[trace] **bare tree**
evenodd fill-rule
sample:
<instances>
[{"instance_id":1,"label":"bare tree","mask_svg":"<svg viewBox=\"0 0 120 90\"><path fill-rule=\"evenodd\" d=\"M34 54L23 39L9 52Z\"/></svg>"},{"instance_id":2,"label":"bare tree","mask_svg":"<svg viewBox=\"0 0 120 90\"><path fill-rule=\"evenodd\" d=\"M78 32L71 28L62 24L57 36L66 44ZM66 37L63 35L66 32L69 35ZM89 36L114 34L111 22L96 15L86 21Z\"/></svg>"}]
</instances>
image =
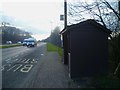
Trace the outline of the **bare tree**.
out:
<instances>
[{"instance_id":1,"label":"bare tree","mask_svg":"<svg viewBox=\"0 0 120 90\"><path fill-rule=\"evenodd\" d=\"M68 14L70 19L69 24L70 24L74 22L75 22L75 23L79 21L79 22L89 18L94 19L106 27L113 31L117 31L119 30L120 22L118 21L120 18L118 11L119 10L115 10L117 6L117 2L111 2L111 4L105 0L94 0L94 2L89 3L85 2L82 2L78 1L74 3L69 3L68 6L68 10L69 10ZM112 7L111 5L112 3Z\"/></svg>"}]
</instances>

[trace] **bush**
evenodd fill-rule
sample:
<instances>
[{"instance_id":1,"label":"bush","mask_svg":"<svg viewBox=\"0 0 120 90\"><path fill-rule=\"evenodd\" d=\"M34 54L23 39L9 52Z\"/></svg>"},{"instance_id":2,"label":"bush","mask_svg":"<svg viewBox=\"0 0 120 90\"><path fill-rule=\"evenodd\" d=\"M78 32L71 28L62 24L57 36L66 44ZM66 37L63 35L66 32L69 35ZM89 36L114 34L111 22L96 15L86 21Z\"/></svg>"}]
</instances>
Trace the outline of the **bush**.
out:
<instances>
[{"instance_id":1,"label":"bush","mask_svg":"<svg viewBox=\"0 0 120 90\"><path fill-rule=\"evenodd\" d=\"M109 43L109 69L110 73L117 75L115 76L120 78L119 75L120 77L120 66L118 69L116 73L117 74L114 73L116 69L117 68L119 63L120 63L120 34L118 35L110 40L109 39L108 45Z\"/></svg>"},{"instance_id":2,"label":"bush","mask_svg":"<svg viewBox=\"0 0 120 90\"><path fill-rule=\"evenodd\" d=\"M94 82L92 82L92 86L98 88L120 88L120 87L119 83L120 85L120 80L119 79L112 76L97 76L99 77L95 77L92 81Z\"/></svg>"}]
</instances>

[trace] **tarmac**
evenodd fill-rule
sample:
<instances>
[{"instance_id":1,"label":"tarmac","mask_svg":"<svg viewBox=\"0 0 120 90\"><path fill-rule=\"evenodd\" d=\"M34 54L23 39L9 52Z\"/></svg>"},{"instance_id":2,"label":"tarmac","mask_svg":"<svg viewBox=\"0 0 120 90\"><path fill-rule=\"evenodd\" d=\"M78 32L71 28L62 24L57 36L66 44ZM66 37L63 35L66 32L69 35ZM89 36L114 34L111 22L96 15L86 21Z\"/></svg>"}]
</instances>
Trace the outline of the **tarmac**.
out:
<instances>
[{"instance_id":1,"label":"tarmac","mask_svg":"<svg viewBox=\"0 0 120 90\"><path fill-rule=\"evenodd\" d=\"M26 87L27 88L76 88L80 87L69 77L68 68L68 66L64 65L61 60L59 54L56 52L46 52L45 56L43 57L41 61L41 65L39 66L37 70L40 70L33 76L35 77L34 80L30 81L28 86L27 84Z\"/></svg>"}]
</instances>

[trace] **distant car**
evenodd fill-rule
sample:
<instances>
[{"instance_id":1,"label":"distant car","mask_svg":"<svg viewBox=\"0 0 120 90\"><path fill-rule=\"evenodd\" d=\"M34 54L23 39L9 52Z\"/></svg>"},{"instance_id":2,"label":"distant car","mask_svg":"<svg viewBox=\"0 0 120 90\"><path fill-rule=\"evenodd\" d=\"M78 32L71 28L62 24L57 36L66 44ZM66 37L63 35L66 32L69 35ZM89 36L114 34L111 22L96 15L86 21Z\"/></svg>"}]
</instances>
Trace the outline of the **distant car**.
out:
<instances>
[{"instance_id":1,"label":"distant car","mask_svg":"<svg viewBox=\"0 0 120 90\"><path fill-rule=\"evenodd\" d=\"M6 44L12 44L12 41L6 41Z\"/></svg>"},{"instance_id":2,"label":"distant car","mask_svg":"<svg viewBox=\"0 0 120 90\"><path fill-rule=\"evenodd\" d=\"M35 41L33 40L31 40L27 42L27 47L35 47L37 45Z\"/></svg>"},{"instance_id":3,"label":"distant car","mask_svg":"<svg viewBox=\"0 0 120 90\"><path fill-rule=\"evenodd\" d=\"M37 40L33 38L27 38L29 39L24 39L23 44L23 46L32 47L33 47L37 46Z\"/></svg>"},{"instance_id":4,"label":"distant car","mask_svg":"<svg viewBox=\"0 0 120 90\"><path fill-rule=\"evenodd\" d=\"M27 43L28 39L24 39L22 44L24 45L22 46L27 46Z\"/></svg>"},{"instance_id":5,"label":"distant car","mask_svg":"<svg viewBox=\"0 0 120 90\"><path fill-rule=\"evenodd\" d=\"M25 41L24 40L22 44L24 45L22 46L27 46L27 42Z\"/></svg>"},{"instance_id":6,"label":"distant car","mask_svg":"<svg viewBox=\"0 0 120 90\"><path fill-rule=\"evenodd\" d=\"M19 41L16 43L21 44L21 42Z\"/></svg>"}]
</instances>

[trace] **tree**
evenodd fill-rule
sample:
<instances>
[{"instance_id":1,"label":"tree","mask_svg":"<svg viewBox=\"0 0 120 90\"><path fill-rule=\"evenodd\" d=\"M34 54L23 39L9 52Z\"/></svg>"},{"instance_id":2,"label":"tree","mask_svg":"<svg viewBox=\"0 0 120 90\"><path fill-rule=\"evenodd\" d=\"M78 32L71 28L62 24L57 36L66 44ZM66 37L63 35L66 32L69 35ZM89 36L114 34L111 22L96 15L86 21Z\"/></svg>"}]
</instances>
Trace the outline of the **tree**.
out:
<instances>
[{"instance_id":1,"label":"tree","mask_svg":"<svg viewBox=\"0 0 120 90\"><path fill-rule=\"evenodd\" d=\"M51 32L50 38L50 42L58 46L61 46L61 37L59 33L60 33L60 29L61 28L57 27Z\"/></svg>"},{"instance_id":2,"label":"tree","mask_svg":"<svg viewBox=\"0 0 120 90\"><path fill-rule=\"evenodd\" d=\"M55 27L55 28L51 33L51 35L47 38L41 41L48 42L49 42L57 46L61 47L61 37L59 33L60 33L60 28L59 27Z\"/></svg>"},{"instance_id":3,"label":"tree","mask_svg":"<svg viewBox=\"0 0 120 90\"><path fill-rule=\"evenodd\" d=\"M79 21L79 22L84 20L88 18L95 19L95 20L103 25L113 31L118 31L120 27L119 28L120 24L119 19L120 18L117 7L118 3L116 2L110 2L110 3L105 0L95 0L92 2L88 2L90 3L84 2L82 2L78 1L74 3L69 3L68 5L68 9L69 13L68 11L69 18L72 19L68 22L72 23L75 22L75 23Z\"/></svg>"},{"instance_id":4,"label":"tree","mask_svg":"<svg viewBox=\"0 0 120 90\"><path fill-rule=\"evenodd\" d=\"M22 41L26 38L30 38L31 37L30 33L15 27L11 26L8 26L11 24L7 25L9 23L3 22L3 24L0 28L1 32L1 34L0 34L2 38L2 42L0 43L5 44L7 40L8 41L12 41L13 43L17 43L18 41Z\"/></svg>"}]
</instances>

